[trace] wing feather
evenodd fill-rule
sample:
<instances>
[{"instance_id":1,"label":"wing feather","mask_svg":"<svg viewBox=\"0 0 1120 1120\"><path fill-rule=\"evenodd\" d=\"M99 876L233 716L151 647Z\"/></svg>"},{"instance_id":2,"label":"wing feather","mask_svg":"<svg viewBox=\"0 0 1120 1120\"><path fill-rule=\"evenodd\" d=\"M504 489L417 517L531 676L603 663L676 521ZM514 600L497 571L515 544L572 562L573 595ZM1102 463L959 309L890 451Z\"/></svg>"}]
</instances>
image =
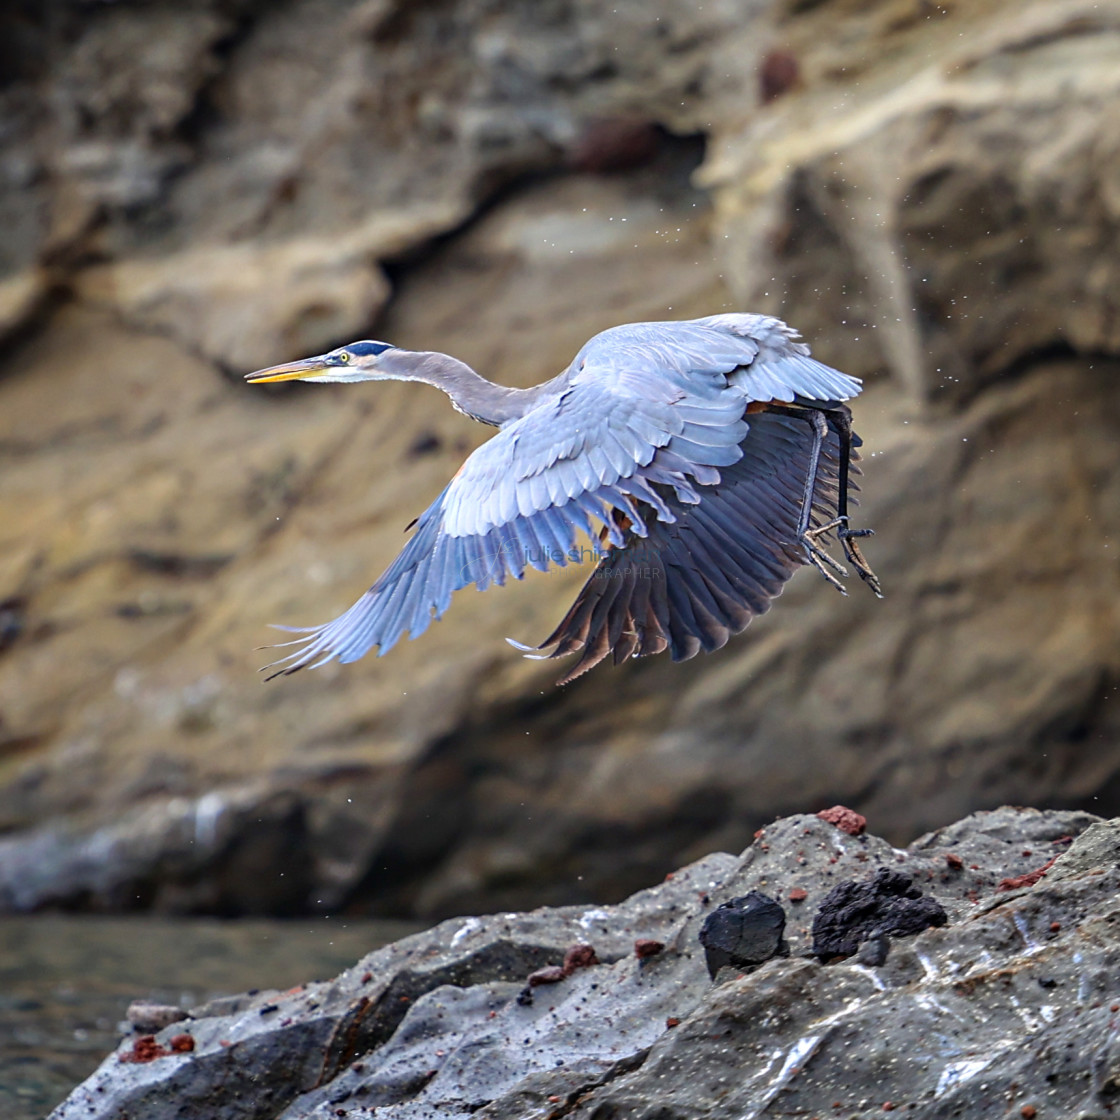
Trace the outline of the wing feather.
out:
<instances>
[{"instance_id":1,"label":"wing feather","mask_svg":"<svg viewBox=\"0 0 1120 1120\"><path fill-rule=\"evenodd\" d=\"M564 684L590 669L614 649L616 661L626 656L646 656L668 647L675 661L688 659L702 649L717 649L767 609L804 559L795 539L800 512L798 479L807 473L812 439L807 423L774 413L752 414L742 460L723 471L720 485L702 488L700 504L689 505L670 497L676 521L652 520L647 541L630 536L627 548L607 553L563 620L539 648L551 657L580 654L561 680ZM838 483L838 440L830 431L819 463L814 514L818 518L830 515L827 504ZM634 632L634 641L611 637ZM606 588L615 590L608 601Z\"/></svg>"},{"instance_id":2,"label":"wing feather","mask_svg":"<svg viewBox=\"0 0 1120 1120\"><path fill-rule=\"evenodd\" d=\"M692 599L680 578L666 582L666 591L669 608L669 623L670 655L674 661L688 660L701 650L700 627L692 608ZM595 635L591 634L589 641L589 647L594 641Z\"/></svg>"}]
</instances>

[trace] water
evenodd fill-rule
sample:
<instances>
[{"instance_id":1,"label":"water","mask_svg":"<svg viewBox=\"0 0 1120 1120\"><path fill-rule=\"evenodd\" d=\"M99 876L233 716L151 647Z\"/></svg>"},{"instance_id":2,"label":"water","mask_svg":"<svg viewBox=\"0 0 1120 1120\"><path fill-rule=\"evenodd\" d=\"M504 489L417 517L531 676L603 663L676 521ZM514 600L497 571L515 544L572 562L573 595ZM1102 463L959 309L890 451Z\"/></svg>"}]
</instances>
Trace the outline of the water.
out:
<instances>
[{"instance_id":1,"label":"water","mask_svg":"<svg viewBox=\"0 0 1120 1120\"><path fill-rule=\"evenodd\" d=\"M0 1115L8 1120L38 1120L60 1102L117 1044L128 1003L141 997L192 1007L211 997L256 988L287 988L303 981L330 978L371 950L420 928L414 924L336 919L225 922L203 919L108 918L37 916L0 919Z\"/></svg>"}]
</instances>

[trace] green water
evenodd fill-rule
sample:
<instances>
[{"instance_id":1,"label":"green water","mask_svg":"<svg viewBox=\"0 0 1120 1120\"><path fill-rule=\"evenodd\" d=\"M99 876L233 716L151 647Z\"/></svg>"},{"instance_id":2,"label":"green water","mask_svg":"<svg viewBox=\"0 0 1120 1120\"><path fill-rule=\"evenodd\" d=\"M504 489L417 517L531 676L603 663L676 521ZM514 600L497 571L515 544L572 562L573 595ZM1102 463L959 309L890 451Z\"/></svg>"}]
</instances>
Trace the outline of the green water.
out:
<instances>
[{"instance_id":1,"label":"green water","mask_svg":"<svg viewBox=\"0 0 1120 1120\"><path fill-rule=\"evenodd\" d=\"M36 916L0 919L0 1115L8 1120L39 1120L93 1070L120 1039L119 1026L132 999L149 998L190 1007L214 996L258 988L286 988L306 980L330 978L367 952L420 927L401 923L327 919L280 921L236 921Z\"/></svg>"}]
</instances>

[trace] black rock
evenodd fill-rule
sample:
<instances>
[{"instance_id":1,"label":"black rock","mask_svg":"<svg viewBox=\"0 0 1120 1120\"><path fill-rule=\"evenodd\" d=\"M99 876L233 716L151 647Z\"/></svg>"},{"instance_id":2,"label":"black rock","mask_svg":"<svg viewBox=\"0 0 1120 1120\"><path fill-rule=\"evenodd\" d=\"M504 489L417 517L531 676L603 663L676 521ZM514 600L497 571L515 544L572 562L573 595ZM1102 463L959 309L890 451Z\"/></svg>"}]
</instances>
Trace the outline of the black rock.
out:
<instances>
[{"instance_id":1,"label":"black rock","mask_svg":"<svg viewBox=\"0 0 1120 1120\"><path fill-rule=\"evenodd\" d=\"M861 943L877 936L907 937L933 926L943 926L948 920L942 905L912 886L912 879L903 873L882 867L872 880L863 882L851 881L839 884L825 897L812 925L813 954L825 959L837 956L849 956L856 953Z\"/></svg>"},{"instance_id":2,"label":"black rock","mask_svg":"<svg viewBox=\"0 0 1120 1120\"><path fill-rule=\"evenodd\" d=\"M880 967L886 963L890 949L890 938L882 932L876 932L872 936L862 943L856 956L858 963L868 967Z\"/></svg>"},{"instance_id":3,"label":"black rock","mask_svg":"<svg viewBox=\"0 0 1120 1120\"><path fill-rule=\"evenodd\" d=\"M755 966L785 951L784 940L785 912L775 900L753 889L747 895L726 901L707 917L699 933L699 940L704 947L709 973L714 979L720 968L727 966L742 968Z\"/></svg>"}]
</instances>

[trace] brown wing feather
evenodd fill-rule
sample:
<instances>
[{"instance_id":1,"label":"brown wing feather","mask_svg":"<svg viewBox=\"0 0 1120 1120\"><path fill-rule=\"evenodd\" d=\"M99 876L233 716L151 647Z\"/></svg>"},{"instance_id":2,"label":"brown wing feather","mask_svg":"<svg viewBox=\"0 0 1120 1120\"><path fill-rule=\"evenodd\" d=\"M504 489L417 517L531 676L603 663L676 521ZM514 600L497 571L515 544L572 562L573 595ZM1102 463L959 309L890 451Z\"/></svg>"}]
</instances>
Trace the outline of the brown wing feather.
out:
<instances>
[{"instance_id":1,"label":"brown wing feather","mask_svg":"<svg viewBox=\"0 0 1120 1120\"><path fill-rule=\"evenodd\" d=\"M678 520L672 524L650 517L648 538L628 533L624 547L608 550L561 622L539 648L552 658L580 654L559 683L568 683L613 653L615 662L670 650L674 660L691 659L700 649L715 650L767 609L805 558L797 538L803 488L813 442L810 425L792 416L764 412L752 414L740 461L722 469L720 484L700 487L701 502L695 506L680 502L671 494L663 495ZM839 439L831 429L821 453L815 488L813 524L820 524L834 516L838 491Z\"/></svg>"}]
</instances>

